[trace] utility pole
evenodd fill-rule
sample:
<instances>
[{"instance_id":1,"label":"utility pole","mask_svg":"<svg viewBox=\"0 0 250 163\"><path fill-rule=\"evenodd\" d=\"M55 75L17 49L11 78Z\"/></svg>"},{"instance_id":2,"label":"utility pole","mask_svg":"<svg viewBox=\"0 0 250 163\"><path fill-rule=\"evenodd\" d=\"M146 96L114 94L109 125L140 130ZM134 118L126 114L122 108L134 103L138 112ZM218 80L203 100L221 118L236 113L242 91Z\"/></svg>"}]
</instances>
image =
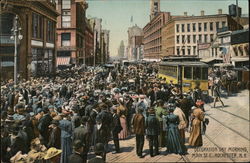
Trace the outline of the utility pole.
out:
<instances>
[{"instance_id":1,"label":"utility pole","mask_svg":"<svg viewBox=\"0 0 250 163\"><path fill-rule=\"evenodd\" d=\"M237 26L237 30L239 30L239 17L238 4L238 0L236 0L236 16Z\"/></svg>"},{"instance_id":2,"label":"utility pole","mask_svg":"<svg viewBox=\"0 0 250 163\"><path fill-rule=\"evenodd\" d=\"M16 86L17 82L17 47L18 41L22 40L23 37L20 32L21 31L21 27L18 27L18 19L19 19L17 15L16 15L14 19L15 19L13 27L11 31L13 32L13 35L11 37L12 40L14 40L14 48L15 46L14 51L15 49L14 54L14 83Z\"/></svg>"}]
</instances>

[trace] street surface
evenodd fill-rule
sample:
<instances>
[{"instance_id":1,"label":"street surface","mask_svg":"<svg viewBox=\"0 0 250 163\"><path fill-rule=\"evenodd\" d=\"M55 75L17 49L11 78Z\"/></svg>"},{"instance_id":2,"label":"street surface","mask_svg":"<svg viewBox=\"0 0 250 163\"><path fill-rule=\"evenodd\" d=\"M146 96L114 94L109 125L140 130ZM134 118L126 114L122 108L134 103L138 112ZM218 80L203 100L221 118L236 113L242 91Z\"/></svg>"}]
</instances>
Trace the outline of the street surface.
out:
<instances>
[{"instance_id":1,"label":"street surface","mask_svg":"<svg viewBox=\"0 0 250 163\"><path fill-rule=\"evenodd\" d=\"M222 108L220 103L218 102L216 108L211 108L212 103L205 105L206 114L205 118L209 118L209 125L207 126L207 130L206 135L203 135L203 146L198 148L188 148L188 154L184 156L174 154L170 154L166 155L165 148L161 148L160 151L161 151L160 155L154 157L150 157L149 152L149 147L148 142L145 138L144 151L145 158L140 158L136 156L135 142L135 138L136 137L132 136L126 140L120 140L121 153L117 154L113 154L110 151L107 155L107 162L194 162L250 162L250 157L249 153L250 149L249 138L249 90L244 90L239 93L233 95L229 97L223 96L222 100L227 107ZM188 146L188 139L189 135L186 131L186 146ZM113 141L108 144L112 144L113 149Z\"/></svg>"}]
</instances>

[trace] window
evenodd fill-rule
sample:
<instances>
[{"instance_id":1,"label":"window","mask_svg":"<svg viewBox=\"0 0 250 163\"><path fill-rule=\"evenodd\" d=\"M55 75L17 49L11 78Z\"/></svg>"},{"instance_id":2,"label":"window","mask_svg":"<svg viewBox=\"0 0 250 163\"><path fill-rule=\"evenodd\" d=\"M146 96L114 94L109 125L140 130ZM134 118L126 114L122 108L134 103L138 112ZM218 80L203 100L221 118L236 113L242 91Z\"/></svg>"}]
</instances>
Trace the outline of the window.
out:
<instances>
[{"instance_id":1,"label":"window","mask_svg":"<svg viewBox=\"0 0 250 163\"><path fill-rule=\"evenodd\" d=\"M210 22L210 31L213 31L213 22Z\"/></svg>"},{"instance_id":2,"label":"window","mask_svg":"<svg viewBox=\"0 0 250 163\"><path fill-rule=\"evenodd\" d=\"M187 32L190 32L190 24L187 24Z\"/></svg>"},{"instance_id":3,"label":"window","mask_svg":"<svg viewBox=\"0 0 250 163\"><path fill-rule=\"evenodd\" d=\"M53 22L50 20L48 20L47 23L47 41L49 42L53 42L54 41L55 27L54 22Z\"/></svg>"},{"instance_id":4,"label":"window","mask_svg":"<svg viewBox=\"0 0 250 163\"><path fill-rule=\"evenodd\" d=\"M226 22L224 20L222 23L222 28L226 26Z\"/></svg>"},{"instance_id":5,"label":"window","mask_svg":"<svg viewBox=\"0 0 250 163\"><path fill-rule=\"evenodd\" d=\"M212 34L210 34L210 41L213 42L214 40L213 39L214 35Z\"/></svg>"},{"instance_id":6,"label":"window","mask_svg":"<svg viewBox=\"0 0 250 163\"><path fill-rule=\"evenodd\" d=\"M207 23L204 23L204 31L207 31Z\"/></svg>"},{"instance_id":7,"label":"window","mask_svg":"<svg viewBox=\"0 0 250 163\"><path fill-rule=\"evenodd\" d=\"M204 37L204 42L207 43L207 34L205 34Z\"/></svg>"},{"instance_id":8,"label":"window","mask_svg":"<svg viewBox=\"0 0 250 163\"><path fill-rule=\"evenodd\" d=\"M190 43L190 35L187 35L187 42Z\"/></svg>"},{"instance_id":9,"label":"window","mask_svg":"<svg viewBox=\"0 0 250 163\"><path fill-rule=\"evenodd\" d=\"M193 67L193 80L197 80L201 79L201 68L199 67Z\"/></svg>"},{"instance_id":10,"label":"window","mask_svg":"<svg viewBox=\"0 0 250 163\"><path fill-rule=\"evenodd\" d=\"M193 28L193 32L196 32L196 23L194 23L192 24Z\"/></svg>"},{"instance_id":11,"label":"window","mask_svg":"<svg viewBox=\"0 0 250 163\"><path fill-rule=\"evenodd\" d=\"M199 40L198 38L200 44L202 41L202 35L199 35Z\"/></svg>"},{"instance_id":12,"label":"window","mask_svg":"<svg viewBox=\"0 0 250 163\"><path fill-rule=\"evenodd\" d=\"M43 37L43 21L42 16L34 13L32 15L32 37L35 38L42 39Z\"/></svg>"},{"instance_id":13,"label":"window","mask_svg":"<svg viewBox=\"0 0 250 163\"><path fill-rule=\"evenodd\" d=\"M196 35L193 35L193 43L196 43Z\"/></svg>"},{"instance_id":14,"label":"window","mask_svg":"<svg viewBox=\"0 0 250 163\"><path fill-rule=\"evenodd\" d=\"M179 35L175 37L178 37L176 38L177 42L178 45L179 43Z\"/></svg>"},{"instance_id":15,"label":"window","mask_svg":"<svg viewBox=\"0 0 250 163\"><path fill-rule=\"evenodd\" d=\"M203 69L202 67L202 80L207 80L208 78L208 68L204 67Z\"/></svg>"},{"instance_id":16,"label":"window","mask_svg":"<svg viewBox=\"0 0 250 163\"><path fill-rule=\"evenodd\" d=\"M62 13L62 27L66 28L71 26L71 15L70 10L63 10Z\"/></svg>"},{"instance_id":17,"label":"window","mask_svg":"<svg viewBox=\"0 0 250 163\"><path fill-rule=\"evenodd\" d=\"M10 13L4 13L2 14L1 12L0 27L1 35L10 35L12 34L11 30L13 26L13 22L15 15L14 15ZM9 36L7 36L8 38L9 40ZM2 41L2 39L0 40ZM4 42L0 42L2 43Z\"/></svg>"},{"instance_id":18,"label":"window","mask_svg":"<svg viewBox=\"0 0 250 163\"><path fill-rule=\"evenodd\" d=\"M178 46L177 49L177 55L180 55L180 50Z\"/></svg>"},{"instance_id":19,"label":"window","mask_svg":"<svg viewBox=\"0 0 250 163\"><path fill-rule=\"evenodd\" d=\"M179 24L176 24L176 30L178 34L179 31Z\"/></svg>"},{"instance_id":20,"label":"window","mask_svg":"<svg viewBox=\"0 0 250 163\"><path fill-rule=\"evenodd\" d=\"M188 46L187 51L188 51L188 55L191 55L191 48L192 47Z\"/></svg>"},{"instance_id":21,"label":"window","mask_svg":"<svg viewBox=\"0 0 250 163\"><path fill-rule=\"evenodd\" d=\"M216 22L216 30L220 29L219 28L219 22Z\"/></svg>"},{"instance_id":22,"label":"window","mask_svg":"<svg viewBox=\"0 0 250 163\"><path fill-rule=\"evenodd\" d=\"M71 7L71 0L62 0L62 9L70 9Z\"/></svg>"},{"instance_id":23,"label":"window","mask_svg":"<svg viewBox=\"0 0 250 163\"><path fill-rule=\"evenodd\" d=\"M61 36L62 46L70 46L71 34L72 33L62 33Z\"/></svg>"},{"instance_id":24,"label":"window","mask_svg":"<svg viewBox=\"0 0 250 163\"><path fill-rule=\"evenodd\" d=\"M182 47L182 55L185 55L185 47Z\"/></svg>"},{"instance_id":25,"label":"window","mask_svg":"<svg viewBox=\"0 0 250 163\"><path fill-rule=\"evenodd\" d=\"M185 32L185 24L182 24L182 32Z\"/></svg>"},{"instance_id":26,"label":"window","mask_svg":"<svg viewBox=\"0 0 250 163\"><path fill-rule=\"evenodd\" d=\"M182 35L182 43L184 44L186 42L185 39L185 35Z\"/></svg>"},{"instance_id":27,"label":"window","mask_svg":"<svg viewBox=\"0 0 250 163\"><path fill-rule=\"evenodd\" d=\"M184 78L187 79L192 79L192 67L184 67Z\"/></svg>"},{"instance_id":28,"label":"window","mask_svg":"<svg viewBox=\"0 0 250 163\"><path fill-rule=\"evenodd\" d=\"M200 22L198 25L198 29L200 33L202 29L201 25L202 27L202 25Z\"/></svg>"},{"instance_id":29,"label":"window","mask_svg":"<svg viewBox=\"0 0 250 163\"><path fill-rule=\"evenodd\" d=\"M193 46L193 55L196 55L196 46Z\"/></svg>"}]
</instances>

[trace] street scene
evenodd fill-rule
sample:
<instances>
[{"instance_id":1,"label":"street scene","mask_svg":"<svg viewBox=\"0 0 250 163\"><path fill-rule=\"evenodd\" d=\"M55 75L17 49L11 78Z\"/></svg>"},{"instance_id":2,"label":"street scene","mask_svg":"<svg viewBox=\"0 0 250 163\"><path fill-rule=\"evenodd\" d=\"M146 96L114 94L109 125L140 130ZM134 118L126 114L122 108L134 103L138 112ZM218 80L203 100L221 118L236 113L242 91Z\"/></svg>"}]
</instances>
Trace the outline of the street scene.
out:
<instances>
[{"instance_id":1,"label":"street scene","mask_svg":"<svg viewBox=\"0 0 250 163\"><path fill-rule=\"evenodd\" d=\"M88 163L121 162L250 162L249 95L250 85L249 76L249 5L247 0L143 0L0 0L0 59L1 101L0 105L1 115L1 163Z\"/></svg>"}]
</instances>

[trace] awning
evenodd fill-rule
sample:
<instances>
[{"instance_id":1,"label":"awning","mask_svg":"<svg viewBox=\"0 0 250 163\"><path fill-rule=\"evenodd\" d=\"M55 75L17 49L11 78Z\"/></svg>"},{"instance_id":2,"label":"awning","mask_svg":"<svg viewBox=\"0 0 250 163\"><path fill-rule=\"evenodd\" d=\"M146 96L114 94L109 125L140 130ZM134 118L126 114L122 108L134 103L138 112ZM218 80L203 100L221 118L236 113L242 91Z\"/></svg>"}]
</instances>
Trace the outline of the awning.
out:
<instances>
[{"instance_id":1,"label":"awning","mask_svg":"<svg viewBox=\"0 0 250 163\"><path fill-rule=\"evenodd\" d=\"M57 65L70 65L70 57L57 57Z\"/></svg>"},{"instance_id":2,"label":"awning","mask_svg":"<svg viewBox=\"0 0 250 163\"><path fill-rule=\"evenodd\" d=\"M238 62L242 62L249 61L249 58L247 57L242 58L238 58L234 57L236 58L231 58L231 61Z\"/></svg>"},{"instance_id":3,"label":"awning","mask_svg":"<svg viewBox=\"0 0 250 163\"><path fill-rule=\"evenodd\" d=\"M211 62L215 60L219 60L222 61L224 59L220 58L206 58L199 61L201 61L207 63Z\"/></svg>"}]
</instances>

